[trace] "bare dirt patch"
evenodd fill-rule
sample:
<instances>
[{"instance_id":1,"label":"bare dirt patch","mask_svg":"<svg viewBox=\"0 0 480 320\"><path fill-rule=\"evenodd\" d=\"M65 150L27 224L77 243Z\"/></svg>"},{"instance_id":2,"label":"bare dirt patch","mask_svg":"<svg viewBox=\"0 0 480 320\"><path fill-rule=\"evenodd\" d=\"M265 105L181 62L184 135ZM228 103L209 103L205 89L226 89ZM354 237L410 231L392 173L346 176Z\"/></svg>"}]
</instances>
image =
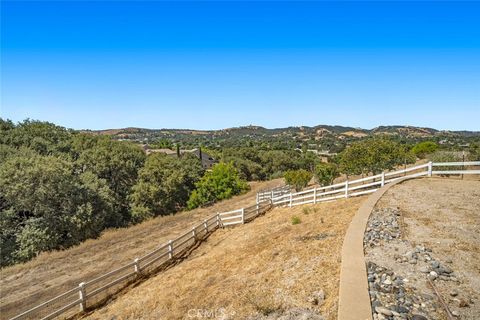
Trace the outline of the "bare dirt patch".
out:
<instances>
[{"instance_id":1,"label":"bare dirt patch","mask_svg":"<svg viewBox=\"0 0 480 320\"><path fill-rule=\"evenodd\" d=\"M366 235L366 260L374 264L369 266L369 277L372 299L377 301L376 306L385 307L396 312L399 305L408 308L410 316L413 312L431 319L446 319L447 313L439 301L427 278L431 280L453 314L462 319L479 319L480 309L480 181L452 179L433 178L407 181L390 189L379 202L374 213L370 219ZM382 319L389 318L387 310L383 312L377 312L377 318ZM390 294L393 300L382 299ZM411 300L409 305L404 304L405 300ZM395 287L397 278L399 284Z\"/></svg>"},{"instance_id":2,"label":"bare dirt patch","mask_svg":"<svg viewBox=\"0 0 480 320\"><path fill-rule=\"evenodd\" d=\"M141 256L190 228L208 216L214 213L236 209L254 204L257 191L264 188L271 188L282 184L281 178L273 181L255 183L251 183L251 190L247 193L218 203L213 206L156 218L132 227L121 229L105 231L100 238L93 240L88 240L78 246L62 251L44 253L27 263L1 269L0 274L0 318L5 319L34 306L76 286L81 282L90 279L133 261L135 257Z\"/></svg>"},{"instance_id":3,"label":"bare dirt patch","mask_svg":"<svg viewBox=\"0 0 480 320\"><path fill-rule=\"evenodd\" d=\"M344 236L351 220L364 198L352 198L329 203L289 208L277 208L250 223L230 229L224 229L217 231L182 263L146 281L118 298L110 304L87 315L87 319L194 319L198 318L221 319L336 319L337 311L341 250ZM293 216L300 218L300 223L292 224Z\"/></svg>"}]
</instances>

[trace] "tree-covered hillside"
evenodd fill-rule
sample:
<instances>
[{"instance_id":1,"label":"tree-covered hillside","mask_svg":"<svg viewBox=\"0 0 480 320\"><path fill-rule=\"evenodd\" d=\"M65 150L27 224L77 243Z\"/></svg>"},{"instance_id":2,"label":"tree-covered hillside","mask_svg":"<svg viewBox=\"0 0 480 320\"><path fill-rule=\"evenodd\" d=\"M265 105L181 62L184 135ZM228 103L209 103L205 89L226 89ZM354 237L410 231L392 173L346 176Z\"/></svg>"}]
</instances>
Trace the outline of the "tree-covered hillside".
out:
<instances>
[{"instance_id":1,"label":"tree-covered hillside","mask_svg":"<svg viewBox=\"0 0 480 320\"><path fill-rule=\"evenodd\" d=\"M328 184L341 174L352 175L377 173L402 164L411 163L434 152L441 152L435 157L456 160L459 153L444 153L453 150L468 150L468 159L479 160L478 136L451 135L459 139L468 140L468 145L454 144L441 144L435 139L418 143L413 139L378 130L373 134L359 129L339 127L292 128L271 130L259 127L247 127L205 132L186 130L163 130L162 135L172 135L170 139L154 140L162 147L200 147L219 162L206 172L197 155L177 152L171 154L153 153L147 156L138 140L126 135L158 135L156 130L131 129L111 132L112 135L76 131L46 122L26 120L17 124L0 118L0 234L1 266L28 260L43 251L66 248L89 238L98 237L105 228L124 227L159 215L172 214L180 210L206 205L245 191L248 187L246 181L286 177L298 190L306 185L313 176L319 184ZM319 146L327 146L336 153L327 154L315 152ZM405 130L396 127L391 130Z\"/></svg>"},{"instance_id":2,"label":"tree-covered hillside","mask_svg":"<svg viewBox=\"0 0 480 320\"><path fill-rule=\"evenodd\" d=\"M81 133L45 122L27 120L16 125L9 121L0 119L0 238L1 266L27 261L42 251L66 248L89 238L95 238L106 228L122 227L158 215L171 214L185 207L198 182L203 178L204 171L198 158L190 154L183 155L179 158L156 153L147 157L140 145L125 141L117 141L108 136ZM236 169L227 177L219 175L219 179L241 179ZM229 197L245 189L229 192ZM224 194L225 190L218 188L216 192Z\"/></svg>"},{"instance_id":3,"label":"tree-covered hillside","mask_svg":"<svg viewBox=\"0 0 480 320\"><path fill-rule=\"evenodd\" d=\"M389 136L395 139L412 143L430 140L452 147L466 144L471 142L480 141L480 131L444 131L428 128L409 126L381 126L371 129L367 129L339 126L320 125L311 127L304 126L270 129L251 125L242 127L231 128L220 130L159 129L130 128L92 131L87 131L95 134L110 135L115 139L135 141L139 143L166 143L175 144L180 143L186 147L193 147L201 145L211 148L217 148L261 145L265 148L278 149L301 148L305 145L310 149L320 151L329 151L335 153L341 151L347 145L352 142L375 136Z\"/></svg>"}]
</instances>

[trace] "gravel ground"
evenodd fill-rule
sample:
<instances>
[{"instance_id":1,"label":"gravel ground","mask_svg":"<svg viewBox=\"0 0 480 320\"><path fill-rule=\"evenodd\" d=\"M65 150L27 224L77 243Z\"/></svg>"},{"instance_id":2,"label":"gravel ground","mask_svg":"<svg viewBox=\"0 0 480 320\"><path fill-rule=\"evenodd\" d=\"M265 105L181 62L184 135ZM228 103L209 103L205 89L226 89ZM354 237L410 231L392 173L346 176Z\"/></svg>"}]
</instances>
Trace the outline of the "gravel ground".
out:
<instances>
[{"instance_id":1,"label":"gravel ground","mask_svg":"<svg viewBox=\"0 0 480 320\"><path fill-rule=\"evenodd\" d=\"M392 188L381 200L370 217L364 239L364 246L367 263L369 287L374 319L448 319L446 309L440 301L440 295L455 319L480 319L480 238L478 234L480 227L480 182L443 179L423 179L405 182ZM435 292L436 287L439 297Z\"/></svg>"}]
</instances>

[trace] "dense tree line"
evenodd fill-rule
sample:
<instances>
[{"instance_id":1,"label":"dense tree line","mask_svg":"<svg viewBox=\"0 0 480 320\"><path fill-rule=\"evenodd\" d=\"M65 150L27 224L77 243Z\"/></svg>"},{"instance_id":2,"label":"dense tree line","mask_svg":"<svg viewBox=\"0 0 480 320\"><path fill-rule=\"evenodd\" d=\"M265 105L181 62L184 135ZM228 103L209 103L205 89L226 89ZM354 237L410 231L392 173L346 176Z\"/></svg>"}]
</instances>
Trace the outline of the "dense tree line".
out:
<instances>
[{"instance_id":1,"label":"dense tree line","mask_svg":"<svg viewBox=\"0 0 480 320\"><path fill-rule=\"evenodd\" d=\"M153 154L147 157L139 145L130 142L116 141L107 136L84 134L45 122L27 120L16 125L9 121L0 119L0 240L1 266L29 260L42 251L65 248L77 244L86 239L98 237L105 228L126 226L158 215L171 214L187 206L193 207L202 205L205 185L215 185L208 196L211 201L230 197L246 189L246 184L240 178L236 169L225 172L214 168L215 176L206 176L199 159L190 153L179 158L160 154ZM231 188L237 182L239 187ZM203 182L202 178L207 179L209 183Z\"/></svg>"},{"instance_id":2,"label":"dense tree line","mask_svg":"<svg viewBox=\"0 0 480 320\"><path fill-rule=\"evenodd\" d=\"M65 248L77 244L86 239L98 237L103 229L127 226L158 215L170 214L185 208L193 208L231 197L248 189L245 181L264 180L283 177L299 191L315 177L316 182L322 185L330 185L339 174L354 175L373 174L415 161L417 157L424 158L453 160L457 153L438 153L439 145L428 141L414 145L386 137L369 138L351 143L328 163L324 163L313 153L307 151L307 144L299 151L296 144L287 141L283 144L261 143L243 143L218 149L203 149L221 162L206 172L194 154L184 154L180 157L155 153L147 157L139 145L131 142L117 141L108 136L77 132L45 122L27 120L17 124L0 118L0 250L1 266L29 260L42 251ZM480 149L479 144L471 143L467 159L479 160ZM175 147L168 141L159 141L158 147Z\"/></svg>"},{"instance_id":3,"label":"dense tree line","mask_svg":"<svg viewBox=\"0 0 480 320\"><path fill-rule=\"evenodd\" d=\"M283 177L284 173L290 170L296 170L303 169L312 171L318 158L312 152L302 153L301 151L292 149L267 149L261 146L252 146L250 147L224 148L220 151L209 151L217 158L225 162L232 162L235 167L239 170L241 178L249 181L256 180L267 180L275 178Z\"/></svg>"}]
</instances>

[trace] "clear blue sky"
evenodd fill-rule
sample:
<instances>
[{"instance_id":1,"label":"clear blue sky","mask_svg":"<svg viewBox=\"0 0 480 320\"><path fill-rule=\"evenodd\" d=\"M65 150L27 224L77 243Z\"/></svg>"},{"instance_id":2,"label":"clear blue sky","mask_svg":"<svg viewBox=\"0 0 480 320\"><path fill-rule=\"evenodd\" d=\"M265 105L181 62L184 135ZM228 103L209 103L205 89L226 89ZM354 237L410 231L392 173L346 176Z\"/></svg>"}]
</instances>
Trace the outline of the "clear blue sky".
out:
<instances>
[{"instance_id":1,"label":"clear blue sky","mask_svg":"<svg viewBox=\"0 0 480 320\"><path fill-rule=\"evenodd\" d=\"M77 1L3 1L1 5L1 97L0 116L18 121L28 118L46 120L69 127L98 129L132 126L155 128L180 128L213 129L252 124L273 127L297 125L336 124L370 128L383 124L405 124L447 129L480 130L480 2L245 2Z\"/></svg>"}]
</instances>

